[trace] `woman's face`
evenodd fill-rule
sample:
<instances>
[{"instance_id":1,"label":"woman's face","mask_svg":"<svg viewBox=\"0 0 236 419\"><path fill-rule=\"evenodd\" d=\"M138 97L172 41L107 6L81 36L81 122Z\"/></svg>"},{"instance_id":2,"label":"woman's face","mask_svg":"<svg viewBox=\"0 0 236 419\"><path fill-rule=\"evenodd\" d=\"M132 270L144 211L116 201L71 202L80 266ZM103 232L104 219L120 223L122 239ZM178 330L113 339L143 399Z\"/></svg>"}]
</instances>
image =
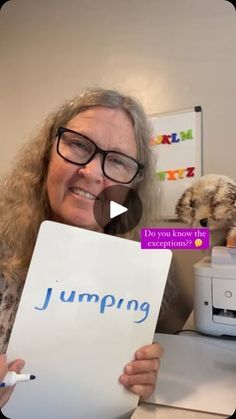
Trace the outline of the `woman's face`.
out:
<instances>
[{"instance_id":1,"label":"woman's face","mask_svg":"<svg viewBox=\"0 0 236 419\"><path fill-rule=\"evenodd\" d=\"M46 186L52 215L51 220L96 231L103 231L94 218L93 209L95 198L106 188L117 184L117 183L105 177L101 168L102 158L101 154L96 154L92 161L82 167L69 163L57 154L55 141L52 150L49 165ZM95 107L80 113L68 122L66 127L74 131L77 131L86 136L96 143L99 147L105 150L116 150L137 159L137 148L133 126L131 121L127 115L123 111L115 109L111 109L103 107Z\"/></svg>"}]
</instances>

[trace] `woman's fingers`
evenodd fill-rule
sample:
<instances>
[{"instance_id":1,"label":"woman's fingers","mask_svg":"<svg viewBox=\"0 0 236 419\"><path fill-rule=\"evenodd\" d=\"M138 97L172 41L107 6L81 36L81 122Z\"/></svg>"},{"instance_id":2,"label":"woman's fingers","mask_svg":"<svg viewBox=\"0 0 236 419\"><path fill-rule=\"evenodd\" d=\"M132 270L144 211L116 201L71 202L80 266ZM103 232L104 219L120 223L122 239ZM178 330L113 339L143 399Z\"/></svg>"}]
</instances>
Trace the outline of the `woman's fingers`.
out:
<instances>
[{"instance_id":1,"label":"woman's fingers","mask_svg":"<svg viewBox=\"0 0 236 419\"><path fill-rule=\"evenodd\" d=\"M24 367L25 363L22 359L18 359L11 362L11 363L7 364L7 358L5 354L1 354L0 357L0 379L1 383L4 379L4 378L8 371L14 371L18 373L20 373L22 368ZM0 408L4 406L6 404L10 397L14 389L14 385L10 387L6 387L0 388Z\"/></svg>"},{"instance_id":2,"label":"woman's fingers","mask_svg":"<svg viewBox=\"0 0 236 419\"><path fill-rule=\"evenodd\" d=\"M141 400L145 400L151 396L152 395L155 388L155 385L153 388L153 385L135 385L130 387L129 386L129 391L130 391L135 394L139 396L140 396Z\"/></svg>"},{"instance_id":3,"label":"woman's fingers","mask_svg":"<svg viewBox=\"0 0 236 419\"><path fill-rule=\"evenodd\" d=\"M138 349L135 354L135 360L132 361L125 366L124 371L120 378L120 382L130 391L138 395L143 399L145 399L151 396L155 389L158 371L160 366L160 359L163 354L163 348L159 343L155 343L150 345L144 346Z\"/></svg>"},{"instance_id":4,"label":"woman's fingers","mask_svg":"<svg viewBox=\"0 0 236 419\"><path fill-rule=\"evenodd\" d=\"M7 360L7 358L5 354L0 354L0 382L2 381L6 374L8 369Z\"/></svg>"},{"instance_id":5,"label":"woman's fingers","mask_svg":"<svg viewBox=\"0 0 236 419\"><path fill-rule=\"evenodd\" d=\"M136 374L152 371L158 371L160 364L160 360L156 358L156 359L147 360L135 361L134 361L130 363L125 367L124 372L129 375L132 374Z\"/></svg>"},{"instance_id":6,"label":"woman's fingers","mask_svg":"<svg viewBox=\"0 0 236 419\"><path fill-rule=\"evenodd\" d=\"M164 350L162 346L158 343L153 343L153 344L145 346L142 347L137 350L135 354L136 359L150 359L161 358L164 352Z\"/></svg>"},{"instance_id":7,"label":"woman's fingers","mask_svg":"<svg viewBox=\"0 0 236 419\"><path fill-rule=\"evenodd\" d=\"M8 370L10 371L14 371L18 373L18 375L21 371L21 370L24 366L25 365L25 361L21 359L18 359L13 361L8 364Z\"/></svg>"}]
</instances>

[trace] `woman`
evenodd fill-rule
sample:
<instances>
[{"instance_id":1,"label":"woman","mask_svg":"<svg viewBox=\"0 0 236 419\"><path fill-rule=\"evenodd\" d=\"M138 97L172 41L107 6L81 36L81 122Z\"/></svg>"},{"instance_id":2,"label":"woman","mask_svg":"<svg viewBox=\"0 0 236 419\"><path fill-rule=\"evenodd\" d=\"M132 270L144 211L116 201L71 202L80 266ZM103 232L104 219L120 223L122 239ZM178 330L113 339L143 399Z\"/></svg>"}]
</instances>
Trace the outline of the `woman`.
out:
<instances>
[{"instance_id":1,"label":"woman","mask_svg":"<svg viewBox=\"0 0 236 419\"><path fill-rule=\"evenodd\" d=\"M136 189L144 205L143 215L140 223L132 232L125 234L127 238L139 240L140 226L151 227L157 200L156 187L154 179L155 163L148 145L150 137L149 124L141 106L132 98L111 90L95 89L86 92L72 101L65 104L47 118L40 132L22 151L12 172L2 185L0 204L0 270L2 278L1 296L2 300L0 318L0 352L5 352L10 335L20 297L40 225L43 220L47 219L96 231L102 231L109 234L109 225L103 230L94 218L93 207L95 197L106 188L113 185L124 184ZM150 396L154 390L162 349L159 344L152 344L137 350L133 360L125 366L119 380L128 390L139 395L144 399ZM0 405L4 404L11 390L5 389L4 395L0 399ZM20 367L23 360L17 360L9 367L15 369ZM4 370L6 361L0 357Z\"/></svg>"}]
</instances>

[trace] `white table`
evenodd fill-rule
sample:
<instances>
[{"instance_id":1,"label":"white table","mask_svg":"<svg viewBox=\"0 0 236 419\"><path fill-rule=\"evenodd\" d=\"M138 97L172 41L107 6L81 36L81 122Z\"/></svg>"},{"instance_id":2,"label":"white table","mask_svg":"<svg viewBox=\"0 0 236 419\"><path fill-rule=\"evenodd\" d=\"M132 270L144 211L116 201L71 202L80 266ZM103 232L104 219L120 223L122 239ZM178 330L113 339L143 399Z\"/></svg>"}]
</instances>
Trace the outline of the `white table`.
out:
<instances>
[{"instance_id":1,"label":"white table","mask_svg":"<svg viewBox=\"0 0 236 419\"><path fill-rule=\"evenodd\" d=\"M136 409L133 415L132 414L132 419L199 419L228 418L228 416L219 415L215 414L207 413L185 409L182 409L164 406L141 403ZM182 329L194 329L193 320L193 316L192 313Z\"/></svg>"}]
</instances>

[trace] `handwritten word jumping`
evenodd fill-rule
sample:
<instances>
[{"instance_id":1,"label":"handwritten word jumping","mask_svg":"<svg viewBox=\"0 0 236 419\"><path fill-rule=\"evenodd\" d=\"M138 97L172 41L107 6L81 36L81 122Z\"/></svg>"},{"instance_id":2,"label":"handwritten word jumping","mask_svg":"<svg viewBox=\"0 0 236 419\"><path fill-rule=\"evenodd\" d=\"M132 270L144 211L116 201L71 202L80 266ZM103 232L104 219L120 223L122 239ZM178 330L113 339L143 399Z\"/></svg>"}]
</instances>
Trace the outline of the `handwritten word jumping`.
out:
<instances>
[{"instance_id":1,"label":"handwritten word jumping","mask_svg":"<svg viewBox=\"0 0 236 419\"><path fill-rule=\"evenodd\" d=\"M59 292L59 295L53 295L54 301L56 297L56 299L63 303L76 303L74 302L82 303L84 302L89 304L93 302L93 303L98 304L99 312L100 314L104 314L109 309L126 310L131 311L129 310L139 311L144 313L144 317L138 320L133 321L136 323L140 323L147 319L148 315L149 315L150 305L149 303L145 301L140 304L136 299L132 299L127 301L123 298L118 298L111 294L107 294L101 297L98 294L82 293L78 295L74 289L67 293L65 290ZM51 300L53 292L53 288L48 288L45 295L43 304L41 307L35 306L34 308L37 310L42 310L42 311L47 309Z\"/></svg>"}]
</instances>

